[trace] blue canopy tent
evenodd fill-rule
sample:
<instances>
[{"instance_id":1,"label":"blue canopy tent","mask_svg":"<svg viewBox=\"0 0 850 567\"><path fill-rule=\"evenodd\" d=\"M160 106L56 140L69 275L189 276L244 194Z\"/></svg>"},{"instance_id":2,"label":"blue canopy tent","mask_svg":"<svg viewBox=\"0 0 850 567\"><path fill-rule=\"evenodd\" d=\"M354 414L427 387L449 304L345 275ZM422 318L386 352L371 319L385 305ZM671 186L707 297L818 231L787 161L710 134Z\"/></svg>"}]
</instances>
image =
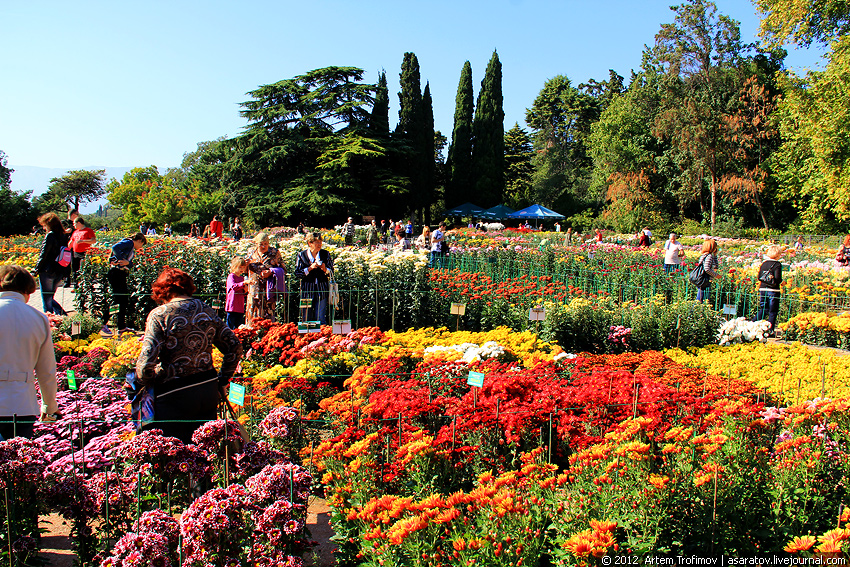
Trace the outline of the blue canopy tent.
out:
<instances>
[{"instance_id":1,"label":"blue canopy tent","mask_svg":"<svg viewBox=\"0 0 850 567\"><path fill-rule=\"evenodd\" d=\"M494 220L504 220L508 218L510 214L516 212L505 205L497 205L478 213L478 216L483 219Z\"/></svg>"},{"instance_id":2,"label":"blue canopy tent","mask_svg":"<svg viewBox=\"0 0 850 567\"><path fill-rule=\"evenodd\" d=\"M540 205L535 204L513 213L508 214L508 218L515 219L533 219L536 221L536 225L542 220L557 220L564 219L564 216Z\"/></svg>"},{"instance_id":3,"label":"blue canopy tent","mask_svg":"<svg viewBox=\"0 0 850 567\"><path fill-rule=\"evenodd\" d=\"M469 202L458 206L444 212L445 217L459 217L474 216L484 210L482 208Z\"/></svg>"}]
</instances>

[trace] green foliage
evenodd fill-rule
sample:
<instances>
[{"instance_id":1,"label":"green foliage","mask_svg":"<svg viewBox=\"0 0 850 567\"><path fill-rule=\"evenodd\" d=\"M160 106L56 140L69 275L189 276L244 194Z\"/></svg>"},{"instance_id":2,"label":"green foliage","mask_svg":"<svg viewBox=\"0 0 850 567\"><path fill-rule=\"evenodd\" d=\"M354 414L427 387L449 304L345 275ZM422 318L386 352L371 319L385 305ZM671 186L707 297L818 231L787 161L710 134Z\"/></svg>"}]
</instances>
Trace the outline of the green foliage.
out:
<instances>
[{"instance_id":1,"label":"green foliage","mask_svg":"<svg viewBox=\"0 0 850 567\"><path fill-rule=\"evenodd\" d=\"M101 329L102 321L87 313L79 311L70 316L65 317L61 322L57 328L57 332L61 334L66 334L72 337L72 323L80 323L80 331L77 336L83 337L87 337L97 333Z\"/></svg>"},{"instance_id":2,"label":"green foliage","mask_svg":"<svg viewBox=\"0 0 850 567\"><path fill-rule=\"evenodd\" d=\"M407 140L400 142L389 138L384 130L383 110L369 112L376 92L381 105L388 104L378 86L362 83L363 71L353 67L327 67L259 88L249 93L253 99L244 103L242 113L249 121L245 134L218 143L211 163L201 168L201 173L217 180L224 193L222 208L231 215L242 214L249 225L270 226L301 221L317 225L333 223L342 215L393 207L409 198L409 181L399 165L417 148Z\"/></svg>"},{"instance_id":3,"label":"green foliage","mask_svg":"<svg viewBox=\"0 0 850 567\"><path fill-rule=\"evenodd\" d=\"M5 236L29 233L36 220L36 216L29 199L31 192L17 193L11 189L11 173L15 170L8 168L6 154L0 149L0 218L3 218L3 222L0 226L0 236Z\"/></svg>"},{"instance_id":4,"label":"green foliage","mask_svg":"<svg viewBox=\"0 0 850 567\"><path fill-rule=\"evenodd\" d=\"M772 166L780 186L781 197L795 206L800 213L803 227L809 230L834 229L850 220L850 194L846 189L850 180L850 97L850 37L836 41L825 71L810 72L804 80L794 75L784 76L785 95L778 110L783 143L772 159Z\"/></svg>"},{"instance_id":5,"label":"green foliage","mask_svg":"<svg viewBox=\"0 0 850 567\"><path fill-rule=\"evenodd\" d=\"M476 105L473 127L472 168L472 185L479 205L489 207L499 204L502 200L504 191L504 118L502 84L502 69L497 52L494 51L486 69Z\"/></svg>"},{"instance_id":6,"label":"green foliage","mask_svg":"<svg viewBox=\"0 0 850 567\"><path fill-rule=\"evenodd\" d=\"M63 176L51 179L48 191L67 204L67 208L79 209L80 203L86 203L94 201L104 195L105 170L72 170Z\"/></svg>"},{"instance_id":7,"label":"green foliage","mask_svg":"<svg viewBox=\"0 0 850 567\"><path fill-rule=\"evenodd\" d=\"M584 94L574 87L566 76L560 75L548 80L537 96L532 107L526 111L526 121L532 130L532 138L536 152L534 158L534 185L532 193L533 201L567 214L584 207L588 203L586 199L591 163L587 146L592 124L598 119L600 110L599 101L589 94Z\"/></svg>"},{"instance_id":8,"label":"green foliage","mask_svg":"<svg viewBox=\"0 0 850 567\"><path fill-rule=\"evenodd\" d=\"M759 34L769 46L778 46L790 41L808 47L812 42L829 43L850 32L850 5L844 0L755 0L758 11L763 15L760 26Z\"/></svg>"},{"instance_id":9,"label":"green foliage","mask_svg":"<svg viewBox=\"0 0 850 567\"><path fill-rule=\"evenodd\" d=\"M534 153L531 140L527 132L516 123L505 135L504 141L505 151L505 190L504 201L507 206L518 210L532 204L533 162Z\"/></svg>"},{"instance_id":10,"label":"green foliage","mask_svg":"<svg viewBox=\"0 0 850 567\"><path fill-rule=\"evenodd\" d=\"M369 124L369 130L372 135L378 137L387 137L389 134L389 102L386 73L382 72L379 77L375 92L375 96Z\"/></svg>"},{"instance_id":11,"label":"green foliage","mask_svg":"<svg viewBox=\"0 0 850 567\"><path fill-rule=\"evenodd\" d=\"M459 204L472 201L474 196L471 187L472 147L472 132L474 111L472 73L470 62L466 61L462 69L456 96L452 140L448 153L447 164L450 171L447 192Z\"/></svg>"},{"instance_id":12,"label":"green foliage","mask_svg":"<svg viewBox=\"0 0 850 567\"><path fill-rule=\"evenodd\" d=\"M144 168L135 168L123 175L122 181L112 180L107 186L108 198L111 204L124 210L124 221L133 226L146 222L161 226L165 223L173 223L180 220L189 211L187 195L174 185L173 179L162 176L155 165Z\"/></svg>"},{"instance_id":13,"label":"green foliage","mask_svg":"<svg viewBox=\"0 0 850 567\"><path fill-rule=\"evenodd\" d=\"M611 327L620 325L632 329L628 345L629 350L640 352L646 350L660 350L677 346L702 346L716 342L717 330L722 320L718 313L705 303L693 301L680 301L669 303L653 300L641 305L626 304L618 306L611 297L602 297L595 300L575 299L566 304L547 304L546 319L540 334L543 339L555 341L568 352L610 353L619 351L620 347L608 339Z\"/></svg>"}]
</instances>

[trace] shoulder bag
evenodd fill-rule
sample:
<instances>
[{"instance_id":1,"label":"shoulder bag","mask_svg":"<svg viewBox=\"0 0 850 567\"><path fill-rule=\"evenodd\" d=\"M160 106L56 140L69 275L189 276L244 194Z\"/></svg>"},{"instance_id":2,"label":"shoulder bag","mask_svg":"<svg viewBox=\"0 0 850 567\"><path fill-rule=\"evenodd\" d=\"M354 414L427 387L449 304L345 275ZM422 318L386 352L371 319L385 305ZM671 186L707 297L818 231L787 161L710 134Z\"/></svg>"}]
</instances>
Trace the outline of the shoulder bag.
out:
<instances>
[{"instance_id":1,"label":"shoulder bag","mask_svg":"<svg viewBox=\"0 0 850 567\"><path fill-rule=\"evenodd\" d=\"M710 276L705 272L704 263L705 256L701 256L698 263L690 272L688 278L690 282L700 289L707 287L710 281Z\"/></svg>"}]
</instances>

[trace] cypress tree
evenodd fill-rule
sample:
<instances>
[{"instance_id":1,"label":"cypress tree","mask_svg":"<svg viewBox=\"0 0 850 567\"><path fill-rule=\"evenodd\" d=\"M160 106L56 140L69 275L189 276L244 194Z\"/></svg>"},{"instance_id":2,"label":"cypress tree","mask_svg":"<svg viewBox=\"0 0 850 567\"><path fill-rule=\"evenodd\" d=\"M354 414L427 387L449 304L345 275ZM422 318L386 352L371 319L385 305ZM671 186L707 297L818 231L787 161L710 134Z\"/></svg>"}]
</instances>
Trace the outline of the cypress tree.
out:
<instances>
[{"instance_id":1,"label":"cypress tree","mask_svg":"<svg viewBox=\"0 0 850 567\"><path fill-rule=\"evenodd\" d=\"M399 112L399 121L395 132L409 135L416 130L416 125L421 122L421 100L420 71L418 61L414 53L408 52L404 54L400 77L400 84L401 90L399 94L400 107Z\"/></svg>"},{"instance_id":2,"label":"cypress tree","mask_svg":"<svg viewBox=\"0 0 850 567\"><path fill-rule=\"evenodd\" d=\"M401 90L399 94L400 109L399 114L399 122L396 128L396 138L406 146L406 156L401 163L401 173L410 180L411 199L407 200L405 214L416 208L423 207L430 201L433 188L433 181L429 190L428 176L422 174L433 161L433 150L426 150L429 144L426 138L430 139L430 146L433 147L433 123L428 134L425 124L423 105L423 99L420 89L420 71L418 61L415 54L409 52L404 54L400 77Z\"/></svg>"},{"instance_id":3,"label":"cypress tree","mask_svg":"<svg viewBox=\"0 0 850 567\"><path fill-rule=\"evenodd\" d=\"M472 171L474 192L480 206L489 207L501 203L504 189L504 119L501 64L495 50L486 70L476 106L473 127Z\"/></svg>"},{"instance_id":4,"label":"cypress tree","mask_svg":"<svg viewBox=\"0 0 850 567\"><path fill-rule=\"evenodd\" d=\"M384 137L389 135L389 103L386 73L382 72L379 77L378 83L369 124L369 130L372 135L378 137Z\"/></svg>"},{"instance_id":5,"label":"cypress tree","mask_svg":"<svg viewBox=\"0 0 850 567\"><path fill-rule=\"evenodd\" d=\"M472 130L474 106L471 64L467 60L463 66L457 90L452 141L448 151L447 167L449 175L447 186L447 198L452 201L445 204L451 206L472 200L472 190L470 185L472 156Z\"/></svg>"},{"instance_id":6,"label":"cypress tree","mask_svg":"<svg viewBox=\"0 0 850 567\"><path fill-rule=\"evenodd\" d=\"M423 193L419 204L424 210L423 222L430 223L430 205L436 201L436 192L435 188L436 182L436 166L434 120L432 99L429 83L426 83L422 99L422 130L420 138L420 153L422 185Z\"/></svg>"}]
</instances>

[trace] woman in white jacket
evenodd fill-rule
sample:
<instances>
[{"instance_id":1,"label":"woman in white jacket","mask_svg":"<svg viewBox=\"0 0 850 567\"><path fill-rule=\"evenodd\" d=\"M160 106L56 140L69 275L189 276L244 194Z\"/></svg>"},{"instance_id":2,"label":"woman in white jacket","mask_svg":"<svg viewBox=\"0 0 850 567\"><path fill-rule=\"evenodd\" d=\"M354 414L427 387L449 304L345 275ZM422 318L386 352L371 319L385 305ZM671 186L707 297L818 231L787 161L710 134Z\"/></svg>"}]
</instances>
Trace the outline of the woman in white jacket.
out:
<instances>
[{"instance_id":1,"label":"woman in white jacket","mask_svg":"<svg viewBox=\"0 0 850 567\"><path fill-rule=\"evenodd\" d=\"M57 401L56 364L49 321L45 315L27 304L30 296L37 288L35 280L29 272L17 265L0 265L0 434L4 440L14 436L31 437L34 423L37 418L44 420L57 413ZM36 377L41 391L41 405L38 400L34 385Z\"/></svg>"}]
</instances>

